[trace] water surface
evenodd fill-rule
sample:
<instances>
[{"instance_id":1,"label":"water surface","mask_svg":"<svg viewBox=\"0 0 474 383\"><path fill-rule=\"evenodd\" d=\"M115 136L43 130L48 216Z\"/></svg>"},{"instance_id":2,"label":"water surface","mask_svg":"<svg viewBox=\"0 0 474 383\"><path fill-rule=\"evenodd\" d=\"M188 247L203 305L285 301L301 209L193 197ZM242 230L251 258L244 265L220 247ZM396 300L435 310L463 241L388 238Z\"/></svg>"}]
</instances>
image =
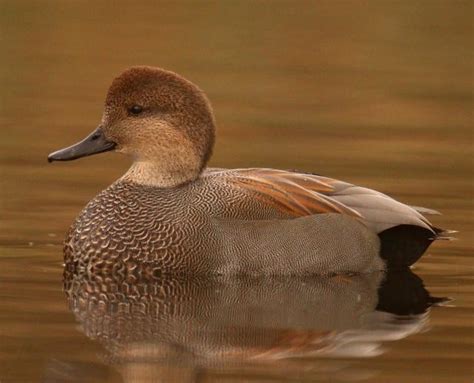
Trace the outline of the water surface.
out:
<instances>
[{"instance_id":1,"label":"water surface","mask_svg":"<svg viewBox=\"0 0 474 383\"><path fill-rule=\"evenodd\" d=\"M471 2L420 1L410 2L229 2L103 3L93 6L86 2L26 1L2 1L0 7L2 62L1 68L0 213L0 382L57 381L303 382L350 381L373 382L472 382L474 291L473 287L472 148L473 31ZM104 94L114 74L133 64L155 65L176 70L206 90L215 108L219 129L212 166L233 167L261 166L307 170L381 190L407 203L439 209L444 215L432 217L436 225L460 231L457 241L436 243L408 275L386 277L382 275L334 279L282 280L142 281L131 288L122 281L63 279L62 242L66 229L87 201L126 170L129 161L116 154L105 154L71 163L47 165L46 154L86 136L99 123ZM436 303L438 297L451 297L450 302Z\"/></svg>"}]
</instances>

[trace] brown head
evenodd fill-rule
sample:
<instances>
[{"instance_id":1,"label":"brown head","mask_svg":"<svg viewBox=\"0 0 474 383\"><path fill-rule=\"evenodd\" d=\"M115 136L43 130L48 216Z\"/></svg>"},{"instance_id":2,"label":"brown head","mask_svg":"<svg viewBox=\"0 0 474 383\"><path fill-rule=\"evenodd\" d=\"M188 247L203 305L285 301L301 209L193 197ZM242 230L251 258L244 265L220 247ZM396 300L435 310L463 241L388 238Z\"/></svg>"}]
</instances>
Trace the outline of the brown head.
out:
<instances>
[{"instance_id":1,"label":"brown head","mask_svg":"<svg viewBox=\"0 0 474 383\"><path fill-rule=\"evenodd\" d=\"M103 116L99 127L81 142L68 148L49 154L48 161L65 161L110 150L114 150L132 156L134 163L123 179L129 181L165 187L171 187L196 179L204 168L211 154L214 141L215 123L211 107L204 93L196 86L175 73L152 67L140 66L130 68L114 79L107 94Z\"/></svg>"}]
</instances>

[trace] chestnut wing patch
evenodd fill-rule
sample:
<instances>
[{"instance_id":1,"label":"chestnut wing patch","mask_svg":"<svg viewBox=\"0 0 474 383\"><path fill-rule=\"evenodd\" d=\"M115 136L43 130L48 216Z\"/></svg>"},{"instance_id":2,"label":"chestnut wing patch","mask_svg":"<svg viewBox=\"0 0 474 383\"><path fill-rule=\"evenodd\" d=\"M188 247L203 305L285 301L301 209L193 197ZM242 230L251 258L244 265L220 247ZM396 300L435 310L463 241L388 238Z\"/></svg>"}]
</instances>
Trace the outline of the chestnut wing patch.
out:
<instances>
[{"instance_id":1,"label":"chestnut wing patch","mask_svg":"<svg viewBox=\"0 0 474 383\"><path fill-rule=\"evenodd\" d=\"M338 213L360 218L361 216L358 212L339 202L327 195L335 191L333 183L338 181L310 174L306 174L273 169L252 168L250 169L237 169L230 171L226 174L226 180L234 186L246 190L262 202L272 206L283 213L296 217L326 213Z\"/></svg>"}]
</instances>

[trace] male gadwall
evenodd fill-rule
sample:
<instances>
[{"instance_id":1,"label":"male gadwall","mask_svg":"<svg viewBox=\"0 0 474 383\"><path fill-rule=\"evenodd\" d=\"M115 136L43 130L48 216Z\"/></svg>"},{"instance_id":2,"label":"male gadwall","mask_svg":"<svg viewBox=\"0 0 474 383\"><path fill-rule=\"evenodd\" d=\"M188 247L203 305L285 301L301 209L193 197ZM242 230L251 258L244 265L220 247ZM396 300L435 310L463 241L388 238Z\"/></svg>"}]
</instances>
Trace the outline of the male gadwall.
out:
<instances>
[{"instance_id":1,"label":"male gadwall","mask_svg":"<svg viewBox=\"0 0 474 383\"><path fill-rule=\"evenodd\" d=\"M375 270L410 266L420 257L433 240L443 238L445 232L433 226L421 213L435 213L428 209L407 206L379 192L322 176L297 172L263 168L229 169L206 168L214 144L215 122L211 107L205 95L198 87L175 73L157 68L141 66L128 69L113 81L106 97L104 112L100 126L81 142L50 154L48 161L65 161L112 150L129 155L133 158L133 165L122 177L90 201L72 225L65 241L65 264L90 272L136 274L188 273L193 274L323 274L371 272Z\"/></svg>"}]
</instances>

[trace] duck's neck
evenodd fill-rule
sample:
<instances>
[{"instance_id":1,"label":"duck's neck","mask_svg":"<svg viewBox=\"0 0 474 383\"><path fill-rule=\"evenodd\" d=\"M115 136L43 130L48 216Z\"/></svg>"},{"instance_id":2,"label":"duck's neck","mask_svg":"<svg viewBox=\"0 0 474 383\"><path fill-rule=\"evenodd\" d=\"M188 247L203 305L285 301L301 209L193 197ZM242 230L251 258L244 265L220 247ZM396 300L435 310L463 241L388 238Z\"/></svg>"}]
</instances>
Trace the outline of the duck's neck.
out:
<instances>
[{"instance_id":1,"label":"duck's neck","mask_svg":"<svg viewBox=\"0 0 474 383\"><path fill-rule=\"evenodd\" d=\"M201 171L200 167L190 166L183 166L183 164L175 163L168 164L148 161L135 161L130 168L120 180L126 182L131 182L143 185L165 188L171 188L194 180L199 177Z\"/></svg>"}]
</instances>

